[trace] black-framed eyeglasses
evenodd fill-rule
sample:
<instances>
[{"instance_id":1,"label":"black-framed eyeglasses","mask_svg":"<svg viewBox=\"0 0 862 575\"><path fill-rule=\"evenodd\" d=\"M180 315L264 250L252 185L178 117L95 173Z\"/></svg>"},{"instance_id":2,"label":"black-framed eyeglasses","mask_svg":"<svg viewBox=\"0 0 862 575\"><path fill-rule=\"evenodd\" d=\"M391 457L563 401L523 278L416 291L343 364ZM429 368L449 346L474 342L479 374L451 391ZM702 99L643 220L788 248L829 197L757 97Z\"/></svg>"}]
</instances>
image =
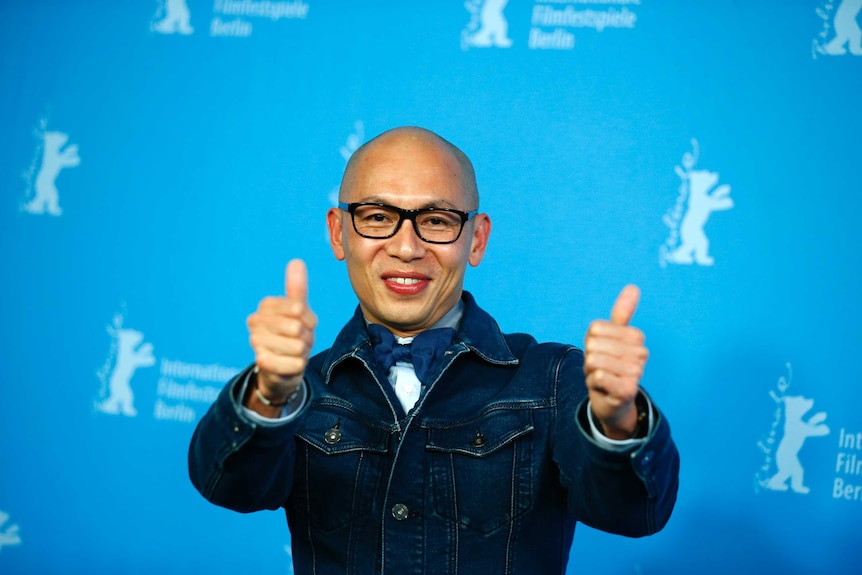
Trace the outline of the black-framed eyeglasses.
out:
<instances>
[{"instance_id":1,"label":"black-framed eyeglasses","mask_svg":"<svg viewBox=\"0 0 862 575\"><path fill-rule=\"evenodd\" d=\"M477 214L478 210L468 212L445 208L425 208L410 210L384 204L367 202L357 203L339 202L338 207L351 214L354 230L362 237L373 239L386 239L392 237L397 233L405 219L410 220L418 237L425 242L437 244L448 244L457 241L461 234L464 224L472 217Z\"/></svg>"}]
</instances>

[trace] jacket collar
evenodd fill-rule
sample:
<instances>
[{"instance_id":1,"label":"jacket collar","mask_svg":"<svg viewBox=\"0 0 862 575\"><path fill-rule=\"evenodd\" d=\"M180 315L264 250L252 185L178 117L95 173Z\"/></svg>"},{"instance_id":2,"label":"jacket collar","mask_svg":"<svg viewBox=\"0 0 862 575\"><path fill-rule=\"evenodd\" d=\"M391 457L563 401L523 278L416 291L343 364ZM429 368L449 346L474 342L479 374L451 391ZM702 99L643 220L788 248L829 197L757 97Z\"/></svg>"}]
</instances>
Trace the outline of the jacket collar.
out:
<instances>
[{"instance_id":1,"label":"jacket collar","mask_svg":"<svg viewBox=\"0 0 862 575\"><path fill-rule=\"evenodd\" d=\"M450 349L462 351L471 350L484 360L490 363L506 365L513 365L518 363L495 320L476 304L475 300L469 292L463 290L462 299L464 306L462 319ZM336 338L331 348L325 352L322 372L328 384L334 366L349 357L354 357L367 364L371 361L371 347L365 321L358 305L354 315L342 329Z\"/></svg>"}]
</instances>

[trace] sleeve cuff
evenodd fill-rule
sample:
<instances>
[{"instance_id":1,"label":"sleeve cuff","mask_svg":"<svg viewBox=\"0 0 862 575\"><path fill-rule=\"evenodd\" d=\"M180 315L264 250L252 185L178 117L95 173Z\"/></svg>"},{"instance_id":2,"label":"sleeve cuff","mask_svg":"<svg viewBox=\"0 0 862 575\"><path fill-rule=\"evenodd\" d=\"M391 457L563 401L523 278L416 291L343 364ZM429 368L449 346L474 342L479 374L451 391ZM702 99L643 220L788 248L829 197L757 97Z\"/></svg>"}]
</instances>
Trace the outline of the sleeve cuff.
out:
<instances>
[{"instance_id":1,"label":"sleeve cuff","mask_svg":"<svg viewBox=\"0 0 862 575\"><path fill-rule=\"evenodd\" d=\"M285 424L295 419L305 405L308 394L304 379L300 384L295 395L288 404L284 406L281 416L277 418L264 417L255 411L243 405L240 398L238 407L249 420L263 427L274 427ZM251 377L255 370L249 369L240 387L237 397L241 398L245 397Z\"/></svg>"}]
</instances>

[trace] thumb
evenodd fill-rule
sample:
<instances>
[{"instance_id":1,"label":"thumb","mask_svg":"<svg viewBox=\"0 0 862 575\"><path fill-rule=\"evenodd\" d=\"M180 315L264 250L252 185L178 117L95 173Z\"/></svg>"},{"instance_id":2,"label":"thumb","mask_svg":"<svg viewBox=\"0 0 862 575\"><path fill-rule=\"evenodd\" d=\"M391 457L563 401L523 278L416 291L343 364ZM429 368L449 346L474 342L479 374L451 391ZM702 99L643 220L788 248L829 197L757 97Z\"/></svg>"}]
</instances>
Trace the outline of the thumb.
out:
<instances>
[{"instance_id":1,"label":"thumb","mask_svg":"<svg viewBox=\"0 0 862 575\"><path fill-rule=\"evenodd\" d=\"M308 287L307 269L303 260L297 259L293 259L287 264L285 272L285 291L288 299L296 299L307 303Z\"/></svg>"},{"instance_id":2,"label":"thumb","mask_svg":"<svg viewBox=\"0 0 862 575\"><path fill-rule=\"evenodd\" d=\"M611 322L617 325L625 326L629 324L636 310L640 296L640 291L638 287L634 285L628 285L623 288L613 306L611 313Z\"/></svg>"}]
</instances>

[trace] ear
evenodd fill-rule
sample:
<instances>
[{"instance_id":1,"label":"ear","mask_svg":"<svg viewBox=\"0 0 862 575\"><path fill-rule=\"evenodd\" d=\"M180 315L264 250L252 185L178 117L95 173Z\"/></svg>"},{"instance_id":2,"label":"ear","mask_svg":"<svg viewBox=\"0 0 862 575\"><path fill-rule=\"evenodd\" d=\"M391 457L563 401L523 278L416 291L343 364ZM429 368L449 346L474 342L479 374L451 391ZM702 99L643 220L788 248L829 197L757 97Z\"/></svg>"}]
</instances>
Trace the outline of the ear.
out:
<instances>
[{"instance_id":1,"label":"ear","mask_svg":"<svg viewBox=\"0 0 862 575\"><path fill-rule=\"evenodd\" d=\"M345 253L343 241L343 232L342 217L343 211L339 208L331 208L327 213L327 225L329 233L329 238L332 250L337 260L342 261L345 259Z\"/></svg>"},{"instance_id":2,"label":"ear","mask_svg":"<svg viewBox=\"0 0 862 575\"><path fill-rule=\"evenodd\" d=\"M483 258L488 242L491 230L491 220L487 214L481 213L473 217L473 230L471 236L470 252L468 260L471 266L475 267L478 266Z\"/></svg>"}]
</instances>

